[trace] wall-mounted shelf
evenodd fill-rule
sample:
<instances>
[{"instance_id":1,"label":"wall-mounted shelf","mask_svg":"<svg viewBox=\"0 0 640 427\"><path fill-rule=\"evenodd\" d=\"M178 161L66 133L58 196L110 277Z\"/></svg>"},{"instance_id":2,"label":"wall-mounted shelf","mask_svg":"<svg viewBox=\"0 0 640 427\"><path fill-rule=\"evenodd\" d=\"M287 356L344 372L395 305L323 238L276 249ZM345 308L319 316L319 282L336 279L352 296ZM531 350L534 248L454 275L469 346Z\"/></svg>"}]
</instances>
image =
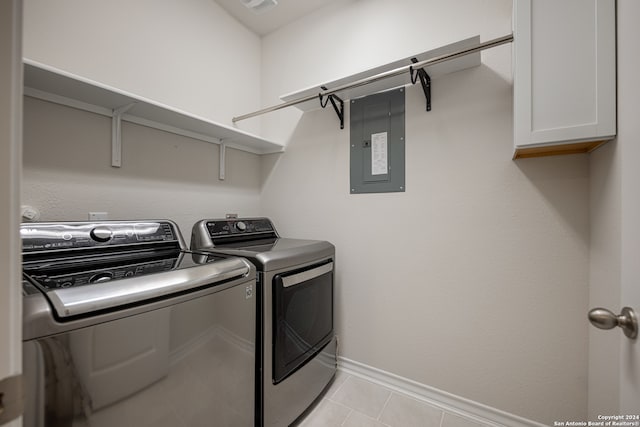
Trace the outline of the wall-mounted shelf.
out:
<instances>
[{"instance_id":1,"label":"wall-mounted shelf","mask_svg":"<svg viewBox=\"0 0 640 427\"><path fill-rule=\"evenodd\" d=\"M264 108L256 111L232 118L233 123L292 106L296 106L303 111L308 111L322 107L326 107L328 98L339 117L341 130L344 122L343 100L356 98L383 91L415 83L419 80L423 88L426 99L426 110L431 111L431 92L430 73L434 77L481 65L480 51L513 42L513 34L504 36L480 43L479 36L470 38L365 71L344 78L314 86L303 90L281 96L283 103Z\"/></svg>"},{"instance_id":2,"label":"wall-mounted shelf","mask_svg":"<svg viewBox=\"0 0 640 427\"><path fill-rule=\"evenodd\" d=\"M349 86L355 82L367 80L372 77L412 65L412 57L420 62L451 54L457 52L476 47L480 44L480 36L475 36L442 47L418 54L336 80L313 86L289 94L281 95L280 99L286 102L307 97L314 97L316 98L294 105L304 112L321 108L318 98L318 94L343 86ZM410 73L404 73L335 92L338 97L344 100L353 99L407 85L412 83ZM424 69L430 77L434 79L446 74L481 65L481 57L480 50L472 53L432 65L427 65Z\"/></svg>"},{"instance_id":3,"label":"wall-mounted shelf","mask_svg":"<svg viewBox=\"0 0 640 427\"><path fill-rule=\"evenodd\" d=\"M120 121L122 120L154 128L203 141L220 145L220 179L224 179L224 151L226 146L257 154L275 153L284 151L284 146L249 133L184 112L151 100L116 89L28 59L24 59L24 95L107 116L113 118L112 147L112 166L119 167L121 162Z\"/></svg>"}]
</instances>

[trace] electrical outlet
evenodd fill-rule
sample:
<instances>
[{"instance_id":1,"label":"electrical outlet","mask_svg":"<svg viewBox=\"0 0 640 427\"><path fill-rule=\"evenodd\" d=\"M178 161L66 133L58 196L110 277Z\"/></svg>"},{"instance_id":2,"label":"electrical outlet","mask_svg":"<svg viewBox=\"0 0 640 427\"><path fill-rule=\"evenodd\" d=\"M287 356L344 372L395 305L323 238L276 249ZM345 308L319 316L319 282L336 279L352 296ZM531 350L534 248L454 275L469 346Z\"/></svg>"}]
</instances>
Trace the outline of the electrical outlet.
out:
<instances>
[{"instance_id":1,"label":"electrical outlet","mask_svg":"<svg viewBox=\"0 0 640 427\"><path fill-rule=\"evenodd\" d=\"M22 205L21 208L21 212L22 220L25 222L33 222L39 220L40 216L40 213L37 208L27 205Z\"/></svg>"},{"instance_id":2,"label":"electrical outlet","mask_svg":"<svg viewBox=\"0 0 640 427\"><path fill-rule=\"evenodd\" d=\"M89 212L88 217L89 220L92 221L108 220L108 212Z\"/></svg>"}]
</instances>

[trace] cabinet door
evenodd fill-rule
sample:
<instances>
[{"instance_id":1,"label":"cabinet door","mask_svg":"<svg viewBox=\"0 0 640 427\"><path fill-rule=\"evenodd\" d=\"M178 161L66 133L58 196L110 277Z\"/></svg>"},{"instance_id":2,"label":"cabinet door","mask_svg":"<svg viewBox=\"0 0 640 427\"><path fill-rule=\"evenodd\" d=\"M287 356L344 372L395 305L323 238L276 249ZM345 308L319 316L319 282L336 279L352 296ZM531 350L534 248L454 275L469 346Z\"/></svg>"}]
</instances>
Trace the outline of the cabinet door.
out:
<instances>
[{"instance_id":1,"label":"cabinet door","mask_svg":"<svg viewBox=\"0 0 640 427\"><path fill-rule=\"evenodd\" d=\"M615 0L514 0L514 141L516 150L514 158L590 151L605 141L613 138L616 132L615 97L616 86L615 63Z\"/></svg>"}]
</instances>

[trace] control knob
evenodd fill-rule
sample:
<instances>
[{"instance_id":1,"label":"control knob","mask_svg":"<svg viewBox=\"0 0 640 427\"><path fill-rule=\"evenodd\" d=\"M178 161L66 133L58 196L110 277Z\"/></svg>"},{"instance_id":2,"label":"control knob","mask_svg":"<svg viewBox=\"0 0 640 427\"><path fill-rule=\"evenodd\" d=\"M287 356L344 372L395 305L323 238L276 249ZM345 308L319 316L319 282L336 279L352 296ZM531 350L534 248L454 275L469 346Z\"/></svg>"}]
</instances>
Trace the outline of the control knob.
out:
<instances>
[{"instance_id":1,"label":"control knob","mask_svg":"<svg viewBox=\"0 0 640 427\"><path fill-rule=\"evenodd\" d=\"M102 283L105 282L112 280L114 276L112 272L102 272L96 274L89 278L89 283L94 284Z\"/></svg>"},{"instance_id":2,"label":"control knob","mask_svg":"<svg viewBox=\"0 0 640 427\"><path fill-rule=\"evenodd\" d=\"M105 227L97 227L90 231L90 236L94 241L99 242L106 242L112 239L112 232L109 228Z\"/></svg>"},{"instance_id":3,"label":"control knob","mask_svg":"<svg viewBox=\"0 0 640 427\"><path fill-rule=\"evenodd\" d=\"M240 231L245 231L247 227L245 223L241 221L235 223L235 227Z\"/></svg>"}]
</instances>

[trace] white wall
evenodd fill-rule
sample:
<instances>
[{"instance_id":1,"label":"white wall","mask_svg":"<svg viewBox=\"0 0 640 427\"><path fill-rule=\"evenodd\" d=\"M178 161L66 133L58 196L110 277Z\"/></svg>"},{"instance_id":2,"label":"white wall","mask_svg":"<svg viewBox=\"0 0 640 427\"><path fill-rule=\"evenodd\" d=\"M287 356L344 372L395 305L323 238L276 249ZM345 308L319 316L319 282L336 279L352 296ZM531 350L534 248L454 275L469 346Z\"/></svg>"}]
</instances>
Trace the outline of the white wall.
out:
<instances>
[{"instance_id":1,"label":"white wall","mask_svg":"<svg viewBox=\"0 0 640 427\"><path fill-rule=\"evenodd\" d=\"M42 220L86 220L89 211L109 212L109 219L174 219L188 241L192 225L198 220L208 217L224 217L225 213L236 212L257 216L259 207L260 175L259 156L232 149L227 149L225 181L218 181L218 146L186 138L138 125L123 122L123 163L121 168L110 167L111 139L111 120L106 117L25 97L24 129L24 163L22 203L35 206L42 212Z\"/></svg>"},{"instance_id":2,"label":"white wall","mask_svg":"<svg viewBox=\"0 0 640 427\"><path fill-rule=\"evenodd\" d=\"M408 88L406 104L406 193L349 195L349 129L339 130L337 118L331 109L302 114L291 109L264 117L264 128L270 136L287 138L287 152L265 158L261 213L273 218L283 235L331 240L337 247L337 322L341 356L537 421L584 420L587 414L587 328L585 317L588 302L589 244L589 164L586 155L512 161L512 89L510 79L510 46L503 46L483 54L483 66L432 81L433 111L426 113L421 87ZM478 34L485 40L511 32L511 1L477 1L372 0L340 2L263 38L263 103L275 103L278 95Z\"/></svg>"},{"instance_id":3,"label":"white wall","mask_svg":"<svg viewBox=\"0 0 640 427\"><path fill-rule=\"evenodd\" d=\"M209 119L230 125L233 116L253 111L259 107L260 93L260 39L231 17L213 0L174 1L170 0L55 0L24 0L24 56L58 68L188 112ZM255 132L259 131L259 122L243 124L243 129Z\"/></svg>"},{"instance_id":4,"label":"white wall","mask_svg":"<svg viewBox=\"0 0 640 427\"><path fill-rule=\"evenodd\" d=\"M454 3L443 1L405 0L393 2L384 0L337 0L319 11L263 38L262 87L262 102L266 105L278 104L280 95L342 77L480 34L484 41L511 33L511 0L458 0ZM289 138L293 129L284 123L294 124L301 114L294 107L271 113L263 118L263 130L266 136L280 140ZM493 70L508 81L511 77L510 58L488 50L482 56L494 65Z\"/></svg>"},{"instance_id":5,"label":"white wall","mask_svg":"<svg viewBox=\"0 0 640 427\"><path fill-rule=\"evenodd\" d=\"M217 181L217 147L125 123L122 169L109 168L110 122L106 118L26 98L23 201L43 210L43 219L85 219L87 211L109 211L113 219L163 215L176 220L186 234L196 219L237 211L243 215L271 215L283 235L331 240L337 246L337 317L341 355L510 412L544 422L565 419L586 419L587 327L584 320L588 298L589 221L588 156L573 156L512 162L510 48L505 46L483 53L483 66L433 81L433 112L425 113L421 88L410 88L407 93L407 193L350 196L348 189L348 128L340 132L335 114L328 109L302 115L293 108L264 117L265 136L287 139L287 153L264 158L229 150L226 182ZM262 43L209 0L113 2L25 0L25 56L227 124L233 115L256 109L260 93L264 106L277 102L278 95L478 34L485 40L511 32L510 0L439 0L342 0L263 39ZM244 122L247 129L259 129L259 119Z\"/></svg>"},{"instance_id":6,"label":"white wall","mask_svg":"<svg viewBox=\"0 0 640 427\"><path fill-rule=\"evenodd\" d=\"M24 56L61 69L171 106L210 119L229 124L233 115L253 110L260 105L260 39L232 18L212 0L166 1L147 0L135 1L64 0L53 2L42 0L25 0L24 35ZM42 220L86 220L89 211L107 211L110 219L169 218L176 220L187 238L194 222L205 217L219 217L231 211L254 216L258 213L260 184L258 156L228 149L225 181L218 181L218 146L123 122L123 168L110 168L110 145L111 123L107 118L25 97L25 127L23 204L31 204L42 211ZM252 124L246 128L253 131L259 126Z\"/></svg>"}]
</instances>

